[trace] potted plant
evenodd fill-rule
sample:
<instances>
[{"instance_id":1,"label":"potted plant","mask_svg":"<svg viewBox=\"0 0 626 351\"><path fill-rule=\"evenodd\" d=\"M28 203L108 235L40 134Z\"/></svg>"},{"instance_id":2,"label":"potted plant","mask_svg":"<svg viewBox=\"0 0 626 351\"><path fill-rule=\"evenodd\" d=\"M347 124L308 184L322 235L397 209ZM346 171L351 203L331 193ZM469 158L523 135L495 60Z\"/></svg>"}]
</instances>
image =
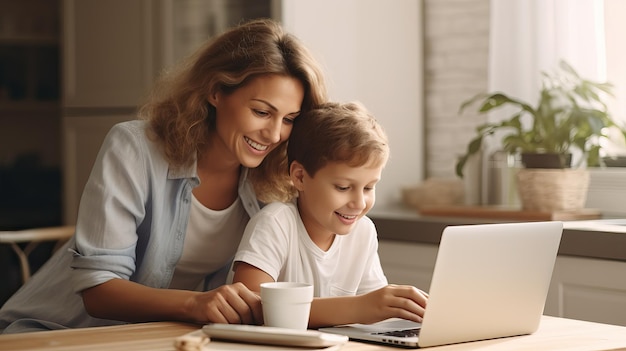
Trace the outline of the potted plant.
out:
<instances>
[{"instance_id":1,"label":"potted plant","mask_svg":"<svg viewBox=\"0 0 626 351\"><path fill-rule=\"evenodd\" d=\"M535 106L500 92L483 94L479 94L462 104L460 108L460 114L471 105L479 104L478 113L485 113L506 106L512 106L514 110L509 118L495 123L485 123L477 127L477 136L471 140L464 155L460 157L456 165L456 174L463 178L463 170L468 158L481 150L484 138L492 135L497 132L502 133L502 150L512 154L520 153L525 169L535 168L570 169L571 149L579 149L583 156L578 164L572 168L578 168L585 160L587 166L598 166L602 163L600 151L602 147L601 140L608 137L607 128L618 128L626 138L626 131L615 122L610 116L603 98L607 95L612 95L612 84L596 82L582 78L566 61L560 61L559 70L554 73L542 73L543 79L538 101ZM530 159L534 156L551 159L554 163L535 165ZM525 201L518 182L523 208L527 208ZM588 172L578 171L583 176L583 186L585 173L588 181ZM555 179L553 173L545 176ZM578 204L571 207L582 206ZM569 172L558 172L562 174Z\"/></svg>"}]
</instances>

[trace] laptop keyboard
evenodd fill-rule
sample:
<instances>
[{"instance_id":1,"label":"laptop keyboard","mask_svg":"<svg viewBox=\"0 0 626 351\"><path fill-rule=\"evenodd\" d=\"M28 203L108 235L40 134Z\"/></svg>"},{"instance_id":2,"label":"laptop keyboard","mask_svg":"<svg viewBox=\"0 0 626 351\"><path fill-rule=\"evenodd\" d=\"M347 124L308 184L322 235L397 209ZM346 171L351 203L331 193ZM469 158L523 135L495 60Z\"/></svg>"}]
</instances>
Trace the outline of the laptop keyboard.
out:
<instances>
[{"instance_id":1,"label":"laptop keyboard","mask_svg":"<svg viewBox=\"0 0 626 351\"><path fill-rule=\"evenodd\" d=\"M419 328L415 328L416 329L395 330L397 331L384 332L374 333L372 334L388 336L401 337L414 337L418 336L421 329Z\"/></svg>"}]
</instances>

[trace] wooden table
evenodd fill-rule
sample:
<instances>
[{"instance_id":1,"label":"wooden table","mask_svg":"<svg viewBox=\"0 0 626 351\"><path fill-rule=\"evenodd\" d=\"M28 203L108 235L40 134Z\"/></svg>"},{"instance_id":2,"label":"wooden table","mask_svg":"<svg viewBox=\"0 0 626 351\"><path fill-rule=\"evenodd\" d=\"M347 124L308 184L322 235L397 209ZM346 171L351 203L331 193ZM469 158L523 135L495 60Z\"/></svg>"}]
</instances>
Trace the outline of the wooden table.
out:
<instances>
[{"instance_id":1,"label":"wooden table","mask_svg":"<svg viewBox=\"0 0 626 351\"><path fill-rule=\"evenodd\" d=\"M131 351L136 350L169 351L174 350L173 342L176 337L198 330L199 326L195 325L171 322L149 323L43 332L23 334L0 335L0 350L11 350L15 351L26 350L60 351L87 350L95 351L106 350L118 350ZM519 350L566 350L570 351L619 350L626 350L626 327L580 321L576 320L544 316L538 331L531 335L512 337L428 348L429 351L469 350L491 351L500 350L512 351ZM231 343L211 341L204 350L289 350L289 348ZM341 347L340 351L372 351L393 350L397 351L403 349L351 341Z\"/></svg>"}]
</instances>

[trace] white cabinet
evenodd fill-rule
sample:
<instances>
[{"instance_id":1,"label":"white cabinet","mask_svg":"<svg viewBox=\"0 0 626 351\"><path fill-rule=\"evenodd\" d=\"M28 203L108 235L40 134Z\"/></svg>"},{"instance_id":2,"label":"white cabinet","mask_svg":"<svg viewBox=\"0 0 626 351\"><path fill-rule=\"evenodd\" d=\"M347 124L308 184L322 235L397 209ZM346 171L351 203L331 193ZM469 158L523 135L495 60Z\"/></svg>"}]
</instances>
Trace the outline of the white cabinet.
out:
<instances>
[{"instance_id":1,"label":"white cabinet","mask_svg":"<svg viewBox=\"0 0 626 351\"><path fill-rule=\"evenodd\" d=\"M106 1L96 0L63 0L63 78L63 107L107 107L136 106L154 79L156 50L154 34L153 8L156 3L150 0L110 0Z\"/></svg>"},{"instance_id":2,"label":"white cabinet","mask_svg":"<svg viewBox=\"0 0 626 351\"><path fill-rule=\"evenodd\" d=\"M62 4L63 22L63 79L62 100L64 111L62 126L63 133L64 223L74 225L81 194L105 135L115 123L136 118L135 110L153 82L161 62L156 39L155 7L159 4L150 0L113 0L109 1L89 0L64 0Z\"/></svg>"},{"instance_id":3,"label":"white cabinet","mask_svg":"<svg viewBox=\"0 0 626 351\"><path fill-rule=\"evenodd\" d=\"M438 249L438 245L426 244L421 244L382 240L379 243L379 254L382 266L389 283L411 285L415 286L425 291L429 289Z\"/></svg>"},{"instance_id":4,"label":"white cabinet","mask_svg":"<svg viewBox=\"0 0 626 351\"><path fill-rule=\"evenodd\" d=\"M545 305L544 314L568 318L626 326L626 262L566 256L558 256L556 262L550 287ZM401 242L381 240L379 244L379 254L384 271L390 283L413 285L428 292L436 259L438 245Z\"/></svg>"},{"instance_id":5,"label":"white cabinet","mask_svg":"<svg viewBox=\"0 0 626 351\"><path fill-rule=\"evenodd\" d=\"M562 317L626 326L626 262L565 256L558 256L556 263L545 309L545 314Z\"/></svg>"},{"instance_id":6,"label":"white cabinet","mask_svg":"<svg viewBox=\"0 0 626 351\"><path fill-rule=\"evenodd\" d=\"M75 224L79 200L101 144L111 126L118 122L136 118L134 110L154 80L158 56L154 38L154 7L156 3L150 0L137 0L133 1L119 0L104 1L94 0L64 0L62 4L63 22L63 94L62 99L64 110L62 125L63 134L64 186L64 223Z\"/></svg>"}]
</instances>

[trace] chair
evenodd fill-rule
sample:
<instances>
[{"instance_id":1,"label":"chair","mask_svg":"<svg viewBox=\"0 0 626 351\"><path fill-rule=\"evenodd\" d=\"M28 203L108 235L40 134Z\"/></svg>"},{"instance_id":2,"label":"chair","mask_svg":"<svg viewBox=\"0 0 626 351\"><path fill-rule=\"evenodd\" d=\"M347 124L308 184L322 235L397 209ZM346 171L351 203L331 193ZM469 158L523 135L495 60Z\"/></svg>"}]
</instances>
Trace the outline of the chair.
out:
<instances>
[{"instance_id":1,"label":"chair","mask_svg":"<svg viewBox=\"0 0 626 351\"><path fill-rule=\"evenodd\" d=\"M57 241L56 249L73 235L75 231L75 226L58 226L56 227L46 227L12 231L0 231L0 244L9 244L18 257L21 266L22 278L22 283L25 283L30 278L31 274L30 266L28 258L30 254L41 242L50 241ZM27 243L23 250L19 244Z\"/></svg>"}]
</instances>

